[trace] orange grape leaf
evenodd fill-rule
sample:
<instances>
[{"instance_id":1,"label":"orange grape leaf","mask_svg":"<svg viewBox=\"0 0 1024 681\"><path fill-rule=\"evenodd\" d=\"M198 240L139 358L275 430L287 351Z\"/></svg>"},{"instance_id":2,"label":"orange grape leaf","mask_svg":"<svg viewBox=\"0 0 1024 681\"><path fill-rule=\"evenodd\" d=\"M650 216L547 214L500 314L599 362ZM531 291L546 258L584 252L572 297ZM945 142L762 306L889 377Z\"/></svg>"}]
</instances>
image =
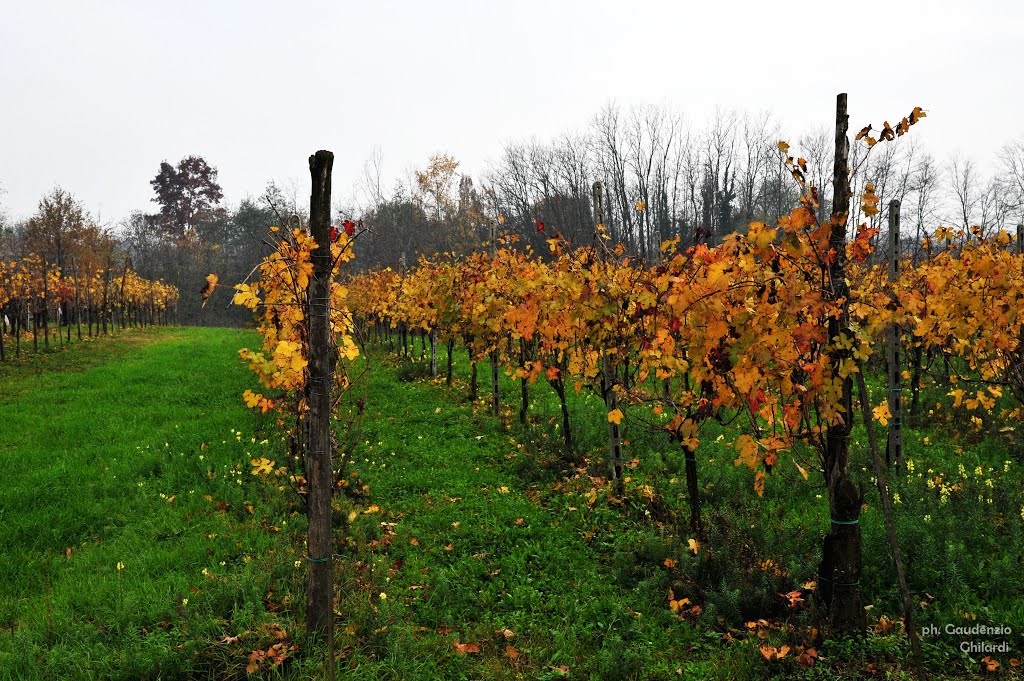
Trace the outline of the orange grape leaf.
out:
<instances>
[{"instance_id":1,"label":"orange grape leaf","mask_svg":"<svg viewBox=\"0 0 1024 681\"><path fill-rule=\"evenodd\" d=\"M457 653L464 655L470 653L479 653L480 649L479 645L475 643L460 643L458 639L454 643L454 647Z\"/></svg>"},{"instance_id":2,"label":"orange grape leaf","mask_svg":"<svg viewBox=\"0 0 1024 681\"><path fill-rule=\"evenodd\" d=\"M206 307L204 306L212 294L218 282L218 276L215 274L209 274L206 278L206 282L200 292L203 300L202 307Z\"/></svg>"}]
</instances>

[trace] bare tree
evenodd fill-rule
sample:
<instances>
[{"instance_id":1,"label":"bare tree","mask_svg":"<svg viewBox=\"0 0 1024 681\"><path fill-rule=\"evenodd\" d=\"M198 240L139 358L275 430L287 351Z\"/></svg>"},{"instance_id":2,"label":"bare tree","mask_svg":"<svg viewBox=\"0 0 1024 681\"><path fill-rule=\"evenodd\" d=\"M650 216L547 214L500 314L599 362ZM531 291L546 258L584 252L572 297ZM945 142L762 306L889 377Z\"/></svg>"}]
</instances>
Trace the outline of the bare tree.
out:
<instances>
[{"instance_id":1,"label":"bare tree","mask_svg":"<svg viewBox=\"0 0 1024 681\"><path fill-rule=\"evenodd\" d=\"M1017 223L1024 223L1024 136L1005 145L998 154L1006 185L1004 197L1008 209Z\"/></svg>"},{"instance_id":2,"label":"bare tree","mask_svg":"<svg viewBox=\"0 0 1024 681\"><path fill-rule=\"evenodd\" d=\"M916 231L912 256L915 263L920 256L921 245L931 225L936 222L942 211L940 185L942 172L937 160L927 152L917 157L911 177L908 194L907 206L911 209Z\"/></svg>"},{"instance_id":3,"label":"bare tree","mask_svg":"<svg viewBox=\"0 0 1024 681\"><path fill-rule=\"evenodd\" d=\"M948 171L949 186L952 191L952 196L955 200L953 220L965 231L965 237L961 240L965 242L976 213L981 191L979 187L976 165L972 159L966 159L955 153L950 160Z\"/></svg>"}]
</instances>

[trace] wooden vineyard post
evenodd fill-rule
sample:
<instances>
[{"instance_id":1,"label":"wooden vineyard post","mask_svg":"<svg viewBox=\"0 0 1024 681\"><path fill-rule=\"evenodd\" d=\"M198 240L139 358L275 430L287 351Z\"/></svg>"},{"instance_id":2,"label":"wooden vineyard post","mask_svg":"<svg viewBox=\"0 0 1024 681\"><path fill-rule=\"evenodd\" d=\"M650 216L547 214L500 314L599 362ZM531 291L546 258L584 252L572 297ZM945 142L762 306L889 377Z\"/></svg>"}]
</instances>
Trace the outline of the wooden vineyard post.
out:
<instances>
[{"instance_id":1,"label":"wooden vineyard post","mask_svg":"<svg viewBox=\"0 0 1024 681\"><path fill-rule=\"evenodd\" d=\"M125 258L120 287L120 325L122 330L125 330L127 313L126 304L126 292L125 292L127 272L130 266L130 258Z\"/></svg>"},{"instance_id":2,"label":"wooden vineyard post","mask_svg":"<svg viewBox=\"0 0 1024 681\"><path fill-rule=\"evenodd\" d=\"M104 336L108 334L107 316L109 301L109 271L112 263L109 256L104 271L104 278L103 283L104 285L102 299L101 317L102 321L102 333Z\"/></svg>"},{"instance_id":3,"label":"wooden vineyard post","mask_svg":"<svg viewBox=\"0 0 1024 681\"><path fill-rule=\"evenodd\" d=\"M662 238L660 230L654 232L655 245L654 254L654 261L658 266L662 266L664 262L663 252L661 248L662 242ZM663 396L665 400L670 399L671 393L671 378L665 378L662 383L663 391Z\"/></svg>"},{"instance_id":4,"label":"wooden vineyard post","mask_svg":"<svg viewBox=\"0 0 1024 681\"><path fill-rule=\"evenodd\" d=\"M528 417L529 401L528 378L524 376L520 378L521 390L521 405L519 415L520 423L525 425ZM520 338L519 342L520 348L519 352L520 356L520 363L525 367L527 359L527 343L525 338Z\"/></svg>"},{"instance_id":5,"label":"wooden vineyard post","mask_svg":"<svg viewBox=\"0 0 1024 681\"><path fill-rule=\"evenodd\" d=\"M437 368L438 360L437 353L436 330L435 328L431 328L429 334L429 339L431 355L430 369L432 378L437 379Z\"/></svg>"},{"instance_id":6,"label":"wooden vineyard post","mask_svg":"<svg viewBox=\"0 0 1024 681\"><path fill-rule=\"evenodd\" d=\"M454 334L447 339L447 357L446 380L446 385L450 387L452 385L453 375L453 356L455 341Z\"/></svg>"},{"instance_id":7,"label":"wooden vineyard post","mask_svg":"<svg viewBox=\"0 0 1024 681\"><path fill-rule=\"evenodd\" d=\"M39 320L39 300L38 296L33 296L31 307L32 313L33 348L34 353L38 354L39 350L38 338Z\"/></svg>"},{"instance_id":8,"label":"wooden vineyard post","mask_svg":"<svg viewBox=\"0 0 1024 681\"><path fill-rule=\"evenodd\" d=\"M310 281L308 295L309 351L309 385L307 391L309 401L306 467L308 482L308 538L307 633L326 636L329 643L333 640L332 500L333 481L331 441L331 395L337 351L332 342L330 327L330 292L333 264L329 245L333 153L321 150L309 158L312 187L310 207L310 226L312 239L320 246L312 251L313 276ZM333 671L333 658L329 668Z\"/></svg>"},{"instance_id":9,"label":"wooden vineyard post","mask_svg":"<svg viewBox=\"0 0 1024 681\"><path fill-rule=\"evenodd\" d=\"M901 377L899 348L900 336L900 326L894 322L887 327L886 342L886 357L888 372L888 405L892 416L888 429L888 438L886 454L886 462L890 465L901 462L902 451ZM890 285L899 277L900 261L900 201L892 200L889 205L888 221L890 240L888 277ZM896 306L895 294L889 291L893 297L892 306Z\"/></svg>"},{"instance_id":10,"label":"wooden vineyard post","mask_svg":"<svg viewBox=\"0 0 1024 681\"><path fill-rule=\"evenodd\" d=\"M75 281L75 313L77 332L77 340L82 341L81 316L82 311L81 306L81 298L80 294L81 288L81 280L80 278L76 260L72 259L73 276Z\"/></svg>"},{"instance_id":11,"label":"wooden vineyard post","mask_svg":"<svg viewBox=\"0 0 1024 681\"><path fill-rule=\"evenodd\" d=\"M609 450L609 462L612 485L615 494L621 495L623 488L623 472L620 424L608 417ZM606 411L608 415L618 411L617 396L614 389L615 372L608 354L607 347L601 347L603 389L606 406ZM600 181L593 183L592 192L595 222L594 245L597 258L601 258L602 248L602 235L605 217L603 199L603 185Z\"/></svg>"},{"instance_id":12,"label":"wooden vineyard post","mask_svg":"<svg viewBox=\"0 0 1024 681\"><path fill-rule=\"evenodd\" d=\"M877 446L870 409L869 397L864 377L863 365L857 375L859 391L859 399L869 441L869 447L874 465L876 485L880 495L887 534L893 556L904 612L904 628L910 641L917 674L919 678L926 679L923 665L918 632L914 622L913 609L900 547L898 541L890 498L885 477L885 472Z\"/></svg>"},{"instance_id":13,"label":"wooden vineyard post","mask_svg":"<svg viewBox=\"0 0 1024 681\"><path fill-rule=\"evenodd\" d=\"M1016 227L1016 248L1019 256L1024 256L1024 224L1018 224ZM1019 362L1024 359L1024 326L1019 331L1018 342L1017 357ZM1024 276L1024 257L1022 257L1021 271L1021 275Z\"/></svg>"},{"instance_id":14,"label":"wooden vineyard post","mask_svg":"<svg viewBox=\"0 0 1024 681\"><path fill-rule=\"evenodd\" d=\"M490 354L492 395L491 398L493 415L498 416L499 412L500 397L499 372L499 358L496 343L494 348ZM491 238L490 243L492 267L496 256L497 245L496 241L497 237L497 230L496 225L492 223L490 229Z\"/></svg>"},{"instance_id":15,"label":"wooden vineyard post","mask_svg":"<svg viewBox=\"0 0 1024 681\"><path fill-rule=\"evenodd\" d=\"M828 638L859 634L865 628L865 614L862 607L860 583L862 564L861 533L859 523L862 495L850 478L848 467L849 443L853 413L851 375L841 376L841 368L853 356L850 349L833 349L830 354L831 373L835 380L841 381L838 409L843 418L837 423L827 425L823 471L828 492L830 516L830 530L824 539L819 577L822 612L822 630ZM834 348L843 339L851 336L849 312L849 290L846 277L846 241L848 216L852 195L850 184L847 93L837 95L833 192L834 199L831 220L830 250L833 257L827 262L825 297L839 308L822 322L827 328L828 345Z\"/></svg>"},{"instance_id":16,"label":"wooden vineyard post","mask_svg":"<svg viewBox=\"0 0 1024 681\"><path fill-rule=\"evenodd\" d=\"M43 261L43 294L42 321L44 333L44 347L47 351L50 345L49 340L49 323L48 314L49 310L48 269L47 261ZM59 331L59 322L58 329Z\"/></svg>"}]
</instances>

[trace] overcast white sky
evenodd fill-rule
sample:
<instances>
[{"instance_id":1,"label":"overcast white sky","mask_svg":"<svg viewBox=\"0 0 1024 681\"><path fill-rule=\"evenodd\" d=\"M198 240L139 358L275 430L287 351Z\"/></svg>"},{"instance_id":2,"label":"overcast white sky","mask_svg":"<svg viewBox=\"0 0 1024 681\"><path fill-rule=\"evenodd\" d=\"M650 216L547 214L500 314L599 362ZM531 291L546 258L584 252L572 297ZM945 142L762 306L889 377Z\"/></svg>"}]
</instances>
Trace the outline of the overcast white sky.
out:
<instances>
[{"instance_id":1,"label":"overcast white sky","mask_svg":"<svg viewBox=\"0 0 1024 681\"><path fill-rule=\"evenodd\" d=\"M162 162L198 153L216 167L228 202L261 192L268 180L296 180L307 195L307 155L322 147L335 152L335 197L349 196L375 145L383 155L386 185L439 150L455 155L469 174L478 175L506 140L548 136L583 127L607 101L667 103L682 111L698 129L718 107L772 110L790 135L833 122L835 93L849 92L852 127L898 119L919 104L929 115L911 134L941 158L957 148L987 166L1001 145L1024 132L1024 1L870 3L609 0L488 2L483 0L321 2L248 0L96 1L0 0L0 188L0 207L14 218L30 216L43 193L60 184L110 225L136 209L155 211L149 182Z\"/></svg>"}]
</instances>

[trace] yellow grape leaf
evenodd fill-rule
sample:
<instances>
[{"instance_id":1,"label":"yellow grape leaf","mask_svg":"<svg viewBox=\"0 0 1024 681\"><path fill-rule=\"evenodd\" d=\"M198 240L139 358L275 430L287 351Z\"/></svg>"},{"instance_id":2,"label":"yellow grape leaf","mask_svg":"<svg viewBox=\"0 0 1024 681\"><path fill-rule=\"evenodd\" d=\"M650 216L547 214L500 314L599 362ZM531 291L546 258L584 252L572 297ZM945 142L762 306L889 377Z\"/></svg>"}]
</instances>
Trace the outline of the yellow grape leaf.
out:
<instances>
[{"instance_id":1,"label":"yellow grape leaf","mask_svg":"<svg viewBox=\"0 0 1024 681\"><path fill-rule=\"evenodd\" d=\"M759 460L757 442L749 435L743 434L738 437L735 443L735 447L739 453L739 457L734 461L735 465L746 464L750 469L755 469Z\"/></svg>"},{"instance_id":2,"label":"yellow grape leaf","mask_svg":"<svg viewBox=\"0 0 1024 681\"><path fill-rule=\"evenodd\" d=\"M961 406L963 399L966 393L963 389L957 389L948 393L948 395L954 397L954 402L953 407L958 408Z\"/></svg>"},{"instance_id":3,"label":"yellow grape leaf","mask_svg":"<svg viewBox=\"0 0 1024 681\"><path fill-rule=\"evenodd\" d=\"M878 421L883 427L888 425L888 420L893 417L887 403L884 403L874 408L872 411L873 418Z\"/></svg>"},{"instance_id":4,"label":"yellow grape leaf","mask_svg":"<svg viewBox=\"0 0 1024 681\"><path fill-rule=\"evenodd\" d=\"M244 284L239 284L235 286L236 292L232 300L233 304L246 307L252 309L256 309L260 302L258 295L259 285L255 283L251 286Z\"/></svg>"},{"instance_id":5,"label":"yellow grape leaf","mask_svg":"<svg viewBox=\"0 0 1024 681\"><path fill-rule=\"evenodd\" d=\"M252 475L266 475L272 472L276 462L265 457L251 459L250 464L253 466Z\"/></svg>"},{"instance_id":6,"label":"yellow grape leaf","mask_svg":"<svg viewBox=\"0 0 1024 681\"><path fill-rule=\"evenodd\" d=\"M615 409L609 412L607 417L609 422L616 424L621 424L623 416L622 410Z\"/></svg>"}]
</instances>

